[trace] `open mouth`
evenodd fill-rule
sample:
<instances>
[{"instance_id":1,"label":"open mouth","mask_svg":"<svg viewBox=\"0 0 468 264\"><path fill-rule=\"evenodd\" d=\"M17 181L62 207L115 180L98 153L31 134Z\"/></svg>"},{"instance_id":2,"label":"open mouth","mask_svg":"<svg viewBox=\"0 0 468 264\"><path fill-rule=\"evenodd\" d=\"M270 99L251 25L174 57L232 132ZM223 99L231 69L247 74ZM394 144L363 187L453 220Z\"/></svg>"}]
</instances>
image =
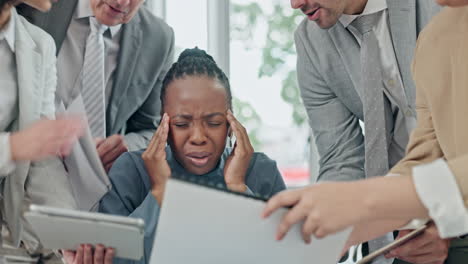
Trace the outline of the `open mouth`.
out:
<instances>
[{"instance_id":1,"label":"open mouth","mask_svg":"<svg viewBox=\"0 0 468 264\"><path fill-rule=\"evenodd\" d=\"M195 166L197 167L201 167L205 166L208 162L211 155L211 153L205 152L193 152L186 155L186 156L191 163Z\"/></svg>"},{"instance_id":2,"label":"open mouth","mask_svg":"<svg viewBox=\"0 0 468 264\"><path fill-rule=\"evenodd\" d=\"M307 17L311 20L316 20L318 17L320 8L317 8L313 10L307 13L306 12Z\"/></svg>"}]
</instances>

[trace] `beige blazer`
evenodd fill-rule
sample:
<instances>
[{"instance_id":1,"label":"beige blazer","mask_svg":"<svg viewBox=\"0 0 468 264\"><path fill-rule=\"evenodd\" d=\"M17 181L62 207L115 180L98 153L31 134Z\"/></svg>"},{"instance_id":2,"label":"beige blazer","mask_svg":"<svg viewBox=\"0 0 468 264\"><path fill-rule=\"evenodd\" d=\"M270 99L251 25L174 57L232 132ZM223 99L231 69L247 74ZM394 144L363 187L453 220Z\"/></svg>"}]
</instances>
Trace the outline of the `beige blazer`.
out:
<instances>
[{"instance_id":1,"label":"beige blazer","mask_svg":"<svg viewBox=\"0 0 468 264\"><path fill-rule=\"evenodd\" d=\"M13 15L16 23L15 51L17 72L18 90L19 114L13 125L13 130L23 130L42 117L55 118L54 96L56 85L56 70L55 45L53 39L43 31L18 15ZM19 245L20 239L31 241L28 246L33 248L37 247L37 241L31 233L21 231L30 229L22 218L25 202L29 202L66 207L74 207L74 201L69 186L68 177L63 165L58 158L37 162L27 162L17 163L15 171L8 175L0 175L3 180L0 191L3 198L1 202L2 215L11 234L15 246Z\"/></svg>"},{"instance_id":2,"label":"beige blazer","mask_svg":"<svg viewBox=\"0 0 468 264\"><path fill-rule=\"evenodd\" d=\"M456 178L466 206L468 206L468 7L461 8L447 8L434 18L420 36L416 50L413 66L413 75L417 89L416 105L418 120L417 128L412 133L405 158L392 169L391 173L396 173L410 175L413 166L429 162L441 158L445 159Z\"/></svg>"}]
</instances>

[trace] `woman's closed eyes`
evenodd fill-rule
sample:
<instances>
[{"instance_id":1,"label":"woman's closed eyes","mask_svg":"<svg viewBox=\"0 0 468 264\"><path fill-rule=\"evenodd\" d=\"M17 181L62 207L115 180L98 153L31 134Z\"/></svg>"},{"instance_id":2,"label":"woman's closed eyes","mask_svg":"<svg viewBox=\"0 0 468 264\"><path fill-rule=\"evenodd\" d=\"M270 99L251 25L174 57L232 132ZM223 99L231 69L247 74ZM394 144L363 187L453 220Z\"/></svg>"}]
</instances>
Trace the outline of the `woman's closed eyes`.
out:
<instances>
[{"instance_id":1,"label":"woman's closed eyes","mask_svg":"<svg viewBox=\"0 0 468 264\"><path fill-rule=\"evenodd\" d=\"M209 127L214 127L212 128L219 127L226 124L226 120L203 120L204 124L205 124ZM174 126L179 129L188 128L191 126L194 121L192 120L190 121L175 121L171 124Z\"/></svg>"}]
</instances>

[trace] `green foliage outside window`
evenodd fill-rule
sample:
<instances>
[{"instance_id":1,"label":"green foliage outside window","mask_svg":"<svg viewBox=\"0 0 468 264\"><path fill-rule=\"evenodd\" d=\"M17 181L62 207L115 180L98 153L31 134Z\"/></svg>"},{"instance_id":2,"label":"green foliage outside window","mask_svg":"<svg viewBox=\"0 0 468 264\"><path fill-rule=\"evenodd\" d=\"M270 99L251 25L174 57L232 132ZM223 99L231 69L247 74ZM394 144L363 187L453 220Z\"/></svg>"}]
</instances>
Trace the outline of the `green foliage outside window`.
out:
<instances>
[{"instance_id":1,"label":"green foliage outside window","mask_svg":"<svg viewBox=\"0 0 468 264\"><path fill-rule=\"evenodd\" d=\"M285 76L282 82L282 88L281 95L282 99L293 107L293 112L292 117L295 125L300 126L307 120L306 114L301 100L297 82L295 69L288 69L285 65L286 61L291 59L295 60L296 53L294 45L294 40L293 33L303 16L301 12L291 9L289 5L285 4L285 0L277 0L273 2L273 11L267 13L261 8L261 3L253 2L246 4L232 4L232 14L236 23L231 24L231 35L233 39L242 40L246 43L246 49L251 48L248 43L253 39L256 26L260 20L266 21L268 26L265 45L262 52L262 63L258 73L259 78L264 77L270 77L277 74Z\"/></svg>"}]
</instances>

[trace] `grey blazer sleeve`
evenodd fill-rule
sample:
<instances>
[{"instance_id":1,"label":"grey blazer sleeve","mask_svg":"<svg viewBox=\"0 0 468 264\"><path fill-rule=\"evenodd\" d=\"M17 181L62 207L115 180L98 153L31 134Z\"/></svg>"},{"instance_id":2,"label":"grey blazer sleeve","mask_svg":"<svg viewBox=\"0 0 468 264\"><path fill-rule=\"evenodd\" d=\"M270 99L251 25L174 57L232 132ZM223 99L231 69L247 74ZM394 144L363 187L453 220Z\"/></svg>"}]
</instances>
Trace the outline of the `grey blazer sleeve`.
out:
<instances>
[{"instance_id":1,"label":"grey blazer sleeve","mask_svg":"<svg viewBox=\"0 0 468 264\"><path fill-rule=\"evenodd\" d=\"M314 137L320 157L319 162L320 170L316 181L347 181L360 179L365 177L364 168L364 141L358 118L350 111L327 84L323 77L319 63L317 62L318 53L311 44L306 41L301 34L305 34L298 30L295 35L295 40L298 57L297 62L298 81L302 97L309 119L309 124L312 129Z\"/></svg>"},{"instance_id":2,"label":"grey blazer sleeve","mask_svg":"<svg viewBox=\"0 0 468 264\"><path fill-rule=\"evenodd\" d=\"M126 123L127 126L126 131L130 132L125 135L125 141L127 144L130 151L135 151L141 149L146 148L156 130L157 124L160 124L160 93L163 81L174 60L174 34L172 31L170 47L168 54L164 63L164 67L153 87L150 94L144 103L132 117Z\"/></svg>"}]
</instances>

